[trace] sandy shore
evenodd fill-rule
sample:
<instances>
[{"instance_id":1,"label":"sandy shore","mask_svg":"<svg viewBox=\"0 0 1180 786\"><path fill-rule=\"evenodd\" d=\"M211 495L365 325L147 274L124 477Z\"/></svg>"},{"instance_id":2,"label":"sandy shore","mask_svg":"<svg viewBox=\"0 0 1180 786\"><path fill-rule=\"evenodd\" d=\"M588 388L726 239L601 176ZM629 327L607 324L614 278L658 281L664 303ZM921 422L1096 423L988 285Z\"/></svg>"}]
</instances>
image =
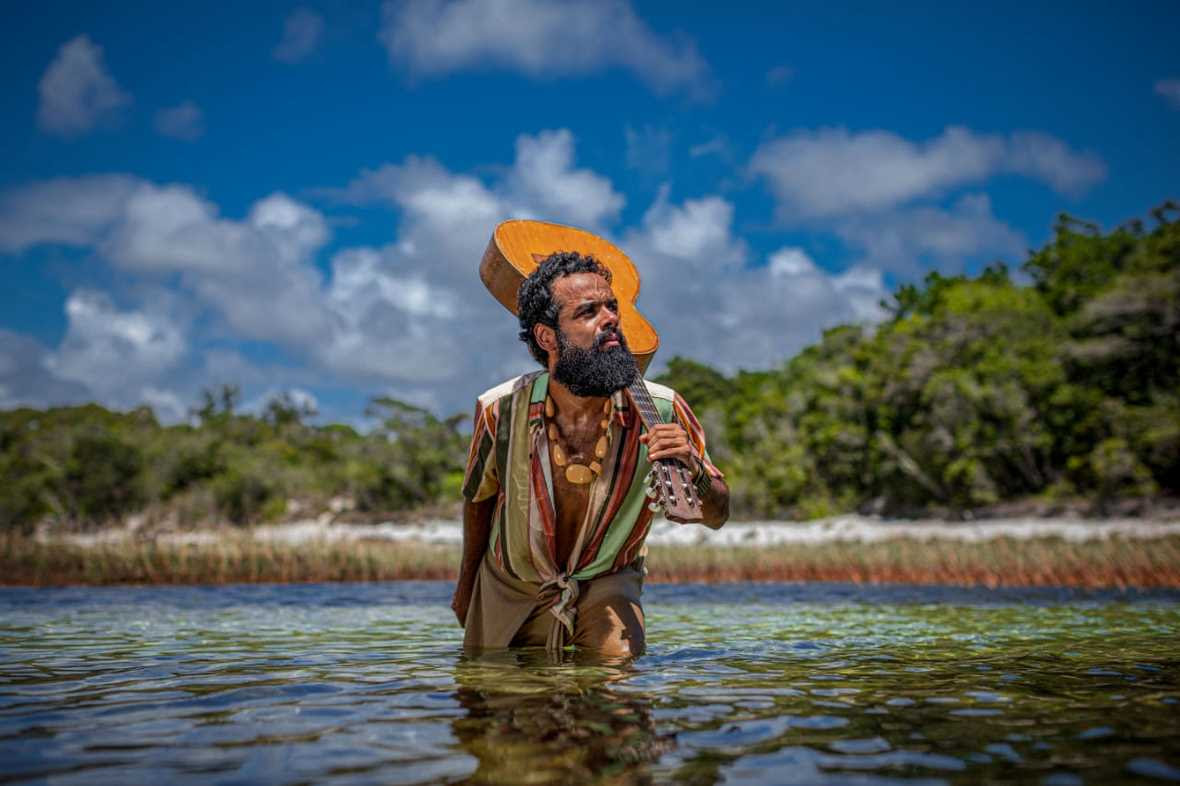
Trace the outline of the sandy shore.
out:
<instances>
[{"instance_id":1,"label":"sandy shore","mask_svg":"<svg viewBox=\"0 0 1180 786\"><path fill-rule=\"evenodd\" d=\"M1023 517L991 519L972 522L955 522L939 520L896 520L856 515L844 515L806 522L763 521L731 522L718 531L659 520L654 523L647 542L653 546L756 547L788 545L867 544L901 540L923 542L938 541L978 543L1007 539L1022 541L1056 539L1074 544L1115 539L1148 540L1180 536L1180 520L1045 518ZM213 545L231 533L236 537L244 533L262 543L294 545L318 542L336 543L369 540L458 546L462 540L461 523L455 520L430 520L414 523L355 524L335 522L329 514L316 518L259 526L246 531L222 528L156 534L150 538L161 545ZM111 545L144 538L144 534L133 526L81 534L38 534L38 542L57 542L80 546Z\"/></svg>"}]
</instances>

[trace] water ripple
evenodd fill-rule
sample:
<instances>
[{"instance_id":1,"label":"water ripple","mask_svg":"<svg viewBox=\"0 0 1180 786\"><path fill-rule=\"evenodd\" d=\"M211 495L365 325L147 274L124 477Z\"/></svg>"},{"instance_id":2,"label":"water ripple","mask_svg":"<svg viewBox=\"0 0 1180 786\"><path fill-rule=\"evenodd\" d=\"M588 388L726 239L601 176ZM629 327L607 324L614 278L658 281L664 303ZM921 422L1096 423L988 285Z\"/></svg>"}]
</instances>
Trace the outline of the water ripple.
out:
<instances>
[{"instance_id":1,"label":"water ripple","mask_svg":"<svg viewBox=\"0 0 1180 786\"><path fill-rule=\"evenodd\" d=\"M465 657L447 607L449 587L443 583L407 582L394 584L25 590L0 590L0 783L435 783L446 782L941 783L1018 782L1058 784L1180 780L1180 594L1166 592L1125 594L1055 590L976 590L828 585L656 586L646 592L650 652L632 662L609 662L576 652L555 660L541 651L520 650Z\"/></svg>"}]
</instances>

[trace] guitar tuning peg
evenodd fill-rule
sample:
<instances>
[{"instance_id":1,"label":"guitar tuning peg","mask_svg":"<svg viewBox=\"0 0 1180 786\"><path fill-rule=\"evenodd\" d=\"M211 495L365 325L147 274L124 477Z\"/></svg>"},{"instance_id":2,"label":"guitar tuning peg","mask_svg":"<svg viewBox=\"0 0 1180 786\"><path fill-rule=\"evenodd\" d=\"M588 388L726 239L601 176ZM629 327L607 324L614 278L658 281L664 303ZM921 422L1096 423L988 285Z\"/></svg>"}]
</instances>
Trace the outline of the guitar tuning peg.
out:
<instances>
[{"instance_id":1,"label":"guitar tuning peg","mask_svg":"<svg viewBox=\"0 0 1180 786\"><path fill-rule=\"evenodd\" d=\"M659 512L661 509L661 505L657 501L653 501L647 504L648 509L653 512Z\"/></svg>"}]
</instances>

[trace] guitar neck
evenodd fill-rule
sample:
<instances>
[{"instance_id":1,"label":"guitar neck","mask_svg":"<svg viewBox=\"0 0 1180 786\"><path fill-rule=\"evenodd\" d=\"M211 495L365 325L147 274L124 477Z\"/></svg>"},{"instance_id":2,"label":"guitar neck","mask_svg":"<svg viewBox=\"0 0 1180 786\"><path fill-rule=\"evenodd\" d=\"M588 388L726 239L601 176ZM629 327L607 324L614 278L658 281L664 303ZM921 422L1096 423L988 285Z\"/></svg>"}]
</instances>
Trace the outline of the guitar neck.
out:
<instances>
[{"instance_id":1,"label":"guitar neck","mask_svg":"<svg viewBox=\"0 0 1180 786\"><path fill-rule=\"evenodd\" d=\"M639 415L647 430L650 431L654 426L663 422L662 418L659 413L641 376L630 385L628 389L635 404Z\"/></svg>"}]
</instances>

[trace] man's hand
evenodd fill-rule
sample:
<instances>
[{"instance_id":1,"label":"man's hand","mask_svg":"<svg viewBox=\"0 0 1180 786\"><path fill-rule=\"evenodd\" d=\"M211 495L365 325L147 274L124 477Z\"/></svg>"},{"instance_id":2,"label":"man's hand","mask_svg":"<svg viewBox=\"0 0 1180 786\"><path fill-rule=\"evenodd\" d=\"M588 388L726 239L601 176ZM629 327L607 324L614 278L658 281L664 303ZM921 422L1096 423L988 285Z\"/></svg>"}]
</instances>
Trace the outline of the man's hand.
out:
<instances>
[{"instance_id":1,"label":"man's hand","mask_svg":"<svg viewBox=\"0 0 1180 786\"><path fill-rule=\"evenodd\" d=\"M678 423L662 423L654 426L647 432L640 436L640 441L648 446L648 460L665 459L677 459L693 472L694 479L701 469L701 465L696 460L685 430Z\"/></svg>"},{"instance_id":2,"label":"man's hand","mask_svg":"<svg viewBox=\"0 0 1180 786\"><path fill-rule=\"evenodd\" d=\"M691 471L700 496L703 517L701 523L712 529L719 529L729 517L729 489L722 479L708 474L701 459L692 448L685 430L677 423L656 424L649 432L640 435L640 441L648 445L648 460L663 459L675 459L684 463Z\"/></svg>"},{"instance_id":3,"label":"man's hand","mask_svg":"<svg viewBox=\"0 0 1180 786\"><path fill-rule=\"evenodd\" d=\"M451 604L451 607L459 623L460 627L465 627L466 619L470 604L473 588L474 580L467 580L467 576L460 576L460 579L456 587Z\"/></svg>"},{"instance_id":4,"label":"man's hand","mask_svg":"<svg viewBox=\"0 0 1180 786\"><path fill-rule=\"evenodd\" d=\"M491 523L497 498L492 497L477 503L465 502L463 509L463 548L458 578L451 606L460 625L464 628L481 561L483 560L490 539Z\"/></svg>"}]
</instances>

